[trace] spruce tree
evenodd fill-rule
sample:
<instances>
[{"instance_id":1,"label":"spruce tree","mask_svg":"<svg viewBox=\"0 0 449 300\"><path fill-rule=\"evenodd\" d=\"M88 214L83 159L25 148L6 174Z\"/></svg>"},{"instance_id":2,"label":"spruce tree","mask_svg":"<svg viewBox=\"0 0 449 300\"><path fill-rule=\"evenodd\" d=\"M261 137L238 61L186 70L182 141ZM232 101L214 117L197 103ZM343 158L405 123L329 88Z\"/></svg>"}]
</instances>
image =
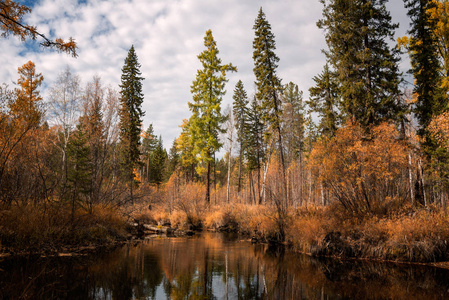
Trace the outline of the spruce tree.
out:
<instances>
[{"instance_id":1,"label":"spruce tree","mask_svg":"<svg viewBox=\"0 0 449 300\"><path fill-rule=\"evenodd\" d=\"M168 158L167 168L166 173L166 179L169 179L173 173L177 170L181 163L181 160L180 155L178 149L177 140L175 139L172 144L172 146L169 151Z\"/></svg>"},{"instance_id":2,"label":"spruce tree","mask_svg":"<svg viewBox=\"0 0 449 300\"><path fill-rule=\"evenodd\" d=\"M66 184L69 191L69 198L71 209L72 223L74 218L77 205L82 205L84 198L88 196L92 189L91 183L92 181L92 162L90 158L90 149L87 138L84 132L86 130L79 124L76 131L71 136L67 148L67 180Z\"/></svg>"},{"instance_id":3,"label":"spruce tree","mask_svg":"<svg viewBox=\"0 0 449 300\"><path fill-rule=\"evenodd\" d=\"M287 159L292 160L300 157L303 150L304 136L304 111L303 92L299 90L298 86L292 82L289 82L284 88L282 97L283 101L282 130L285 142L285 146L287 154Z\"/></svg>"},{"instance_id":4,"label":"spruce tree","mask_svg":"<svg viewBox=\"0 0 449 300\"><path fill-rule=\"evenodd\" d=\"M280 94L282 91L281 79L277 76L276 72L278 65L279 59L274 51L276 50L275 37L271 30L271 26L267 19L261 7L253 27L255 31L255 37L253 41L253 48L254 72L256 79L255 83L257 88L256 97L260 102L261 117L268 129L265 133L266 141L271 139L272 132L276 134L279 151L279 161L281 166L283 178L284 191L285 197L287 194L285 167L285 163L283 146L281 128L281 123L282 107Z\"/></svg>"},{"instance_id":5,"label":"spruce tree","mask_svg":"<svg viewBox=\"0 0 449 300\"><path fill-rule=\"evenodd\" d=\"M389 120L399 121L403 114L404 108L399 101L400 91L399 92L400 75L398 64L400 58L398 49L389 46L388 41L393 40L394 32L398 25L392 23L390 14L387 10L385 4L388 0L321 0L324 6L322 19L317 23L318 27L325 30L325 36L328 47L327 56L329 61L336 72L338 82L341 87L342 104L341 109L345 117L355 119L366 128L371 124L376 124L382 121Z\"/></svg>"},{"instance_id":6,"label":"spruce tree","mask_svg":"<svg viewBox=\"0 0 449 300\"><path fill-rule=\"evenodd\" d=\"M155 150L158 142L156 137L154 133L153 126L151 123L145 132L144 132L142 140L142 147L141 145L142 153L142 161L144 170L143 173L147 181L151 181L150 180L151 158L152 154Z\"/></svg>"},{"instance_id":7,"label":"spruce tree","mask_svg":"<svg viewBox=\"0 0 449 300\"><path fill-rule=\"evenodd\" d=\"M256 198L254 190L254 183L252 183L251 171L257 171L257 181L258 191L260 192L260 184L261 178L260 174L262 161L263 162L266 157L265 144L263 140L264 138L264 127L262 119L260 115L260 109L256 99L254 98L250 105L248 112L248 125L245 133L246 137L244 145L245 150L244 155L247 161L247 167L250 174L250 188L254 198L256 202ZM262 202L262 195L259 193L259 197L258 202L260 205Z\"/></svg>"},{"instance_id":8,"label":"spruce tree","mask_svg":"<svg viewBox=\"0 0 449 300\"><path fill-rule=\"evenodd\" d=\"M142 119L144 113L141 108L144 97L142 91L142 79L140 69L141 65L139 63L133 46L131 46L122 69L121 83L120 88L121 88L120 109L119 115L120 119L120 138L122 157L122 165L125 178L129 181L130 195L130 199L133 203L133 187L135 184L134 168L138 165L140 158L140 138Z\"/></svg>"},{"instance_id":9,"label":"spruce tree","mask_svg":"<svg viewBox=\"0 0 449 300\"><path fill-rule=\"evenodd\" d=\"M239 146L239 152L240 150L239 158L238 181L238 194L241 190L241 173L242 166L243 154L245 150L245 141L247 129L248 113L248 106L247 108L249 102L247 96L244 86L241 80L239 80L236 85L234 90L233 101L233 112L235 120L235 126L237 131L237 135Z\"/></svg>"},{"instance_id":10,"label":"spruce tree","mask_svg":"<svg viewBox=\"0 0 449 300\"><path fill-rule=\"evenodd\" d=\"M150 161L151 159L151 165L150 169L149 178L150 183L153 183L158 185L158 186L163 182L164 178L165 170L164 171L165 166L165 162L167 158L167 154L164 148L163 147L162 137L160 135L159 139L156 139L156 145L154 150L152 151Z\"/></svg>"},{"instance_id":11,"label":"spruce tree","mask_svg":"<svg viewBox=\"0 0 449 300\"><path fill-rule=\"evenodd\" d=\"M444 98L440 88L441 84L441 78L439 72L440 66L439 62L435 37L432 32L435 25L428 12L435 4L433 0L405 0L405 6L408 10L408 15L411 20L411 28L408 32L411 36L409 40L408 48L410 55L412 68L411 71L415 77L414 93L417 99L414 110L420 126L418 134L426 138L426 144L430 143L429 135L427 129L433 115L437 115L447 108L448 100Z\"/></svg>"},{"instance_id":12,"label":"spruce tree","mask_svg":"<svg viewBox=\"0 0 449 300\"><path fill-rule=\"evenodd\" d=\"M328 64L326 64L322 73L314 77L315 85L309 89L310 97L309 101L306 101L312 112L318 113L320 120L318 128L320 134L329 137L333 137L337 129L339 116L338 110L339 100L339 87L335 77L337 75L330 70Z\"/></svg>"},{"instance_id":13,"label":"spruce tree","mask_svg":"<svg viewBox=\"0 0 449 300\"><path fill-rule=\"evenodd\" d=\"M221 60L218 56L219 52L212 34L211 30L208 30L204 39L204 43L206 50L199 54L198 58L202 64L203 69L197 71L196 79L192 82L191 91L193 95L193 102L189 102L189 107L192 112L192 115L189 121L190 125L189 129L191 134L194 148L193 149L194 156L199 158L202 163L206 164L206 202L210 204L210 185L211 165L214 161L215 152L219 150L222 146L219 140L219 132L223 133L222 125L227 118L221 113L221 106L222 96L225 94L226 72L238 70L231 64L222 65ZM200 164L199 173L204 173L203 166Z\"/></svg>"}]
</instances>

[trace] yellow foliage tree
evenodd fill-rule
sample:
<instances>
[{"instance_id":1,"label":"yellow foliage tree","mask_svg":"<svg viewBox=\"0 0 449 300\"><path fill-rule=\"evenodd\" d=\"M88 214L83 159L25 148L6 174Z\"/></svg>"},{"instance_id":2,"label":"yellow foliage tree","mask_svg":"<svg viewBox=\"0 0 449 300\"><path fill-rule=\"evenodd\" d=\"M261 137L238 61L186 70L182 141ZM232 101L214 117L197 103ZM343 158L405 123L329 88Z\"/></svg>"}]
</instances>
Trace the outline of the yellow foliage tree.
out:
<instances>
[{"instance_id":1,"label":"yellow foliage tree","mask_svg":"<svg viewBox=\"0 0 449 300\"><path fill-rule=\"evenodd\" d=\"M433 5L429 8L428 12L431 18L435 23L433 31L436 39L438 51L442 65L442 87L447 94L449 91L449 0L433 0Z\"/></svg>"},{"instance_id":2,"label":"yellow foliage tree","mask_svg":"<svg viewBox=\"0 0 449 300\"><path fill-rule=\"evenodd\" d=\"M18 69L19 77L17 83L19 87L16 91L16 99L10 105L11 115L24 121L31 125L38 125L43 114L39 108L42 98L40 95L38 88L41 85L44 78L41 73L36 73L35 64L29 60L28 62Z\"/></svg>"}]
</instances>

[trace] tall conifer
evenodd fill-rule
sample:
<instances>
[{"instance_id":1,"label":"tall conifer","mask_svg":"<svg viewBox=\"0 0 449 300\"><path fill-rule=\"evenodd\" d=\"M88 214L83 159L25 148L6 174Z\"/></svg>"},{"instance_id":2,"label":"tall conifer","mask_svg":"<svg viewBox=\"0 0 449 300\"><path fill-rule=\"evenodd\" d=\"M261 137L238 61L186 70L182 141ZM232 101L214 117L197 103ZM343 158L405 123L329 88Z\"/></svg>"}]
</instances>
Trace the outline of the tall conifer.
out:
<instances>
[{"instance_id":1,"label":"tall conifer","mask_svg":"<svg viewBox=\"0 0 449 300\"><path fill-rule=\"evenodd\" d=\"M364 127L387 120L398 120L402 117L404 109L399 100L399 93L400 73L398 68L399 56L399 49L388 46L388 40L393 40L394 32L398 25L392 23L390 14L386 9L385 4L388 0L321 0L324 6L323 17L318 23L318 27L325 30L325 36L328 47L327 56L337 75L338 82L341 87L342 105L342 113L348 118L352 118L361 123Z\"/></svg>"},{"instance_id":2,"label":"tall conifer","mask_svg":"<svg viewBox=\"0 0 449 300\"><path fill-rule=\"evenodd\" d=\"M248 115L248 106L247 108L249 102L247 96L244 86L241 80L239 80L236 85L234 90L233 101L233 112L235 120L235 124L237 131L237 135L239 146L239 152L240 150L239 159L238 182L238 194L241 190L241 174L243 154L245 150L246 143L245 142L247 129Z\"/></svg>"},{"instance_id":3,"label":"tall conifer","mask_svg":"<svg viewBox=\"0 0 449 300\"><path fill-rule=\"evenodd\" d=\"M253 48L254 72L256 79L255 83L257 88L256 97L260 102L261 116L268 129L265 133L266 141L271 138L272 133L276 133L279 151L279 159L282 170L284 190L285 195L287 195L285 165L281 128L281 121L282 107L280 94L282 91L281 79L276 75L279 59L275 52L276 48L275 37L271 30L271 26L267 19L261 7L253 27L255 31L255 37L253 41Z\"/></svg>"},{"instance_id":4,"label":"tall conifer","mask_svg":"<svg viewBox=\"0 0 449 300\"><path fill-rule=\"evenodd\" d=\"M411 20L411 28L408 33L411 35L408 46L412 67L411 71L415 79L414 92L417 101L415 105L414 112L420 125L418 132L421 136L425 136L429 143L427 129L433 115L437 115L447 108L447 99L443 99L440 88L441 84L441 78L439 74L440 64L438 58L436 43L435 37L432 32L435 25L434 21L430 18L429 11L434 5L434 1L430 0L404 0L405 6L408 10L408 15Z\"/></svg>"},{"instance_id":5,"label":"tall conifer","mask_svg":"<svg viewBox=\"0 0 449 300\"><path fill-rule=\"evenodd\" d=\"M211 30L208 30L204 39L205 50L198 55L198 58L202 64L203 69L197 71L196 79L192 82L191 91L193 95L193 102L189 102L189 107L192 112L192 115L189 121L189 128L192 136L194 156L198 157L200 161L206 164L206 201L210 203L210 181L211 165L214 161L214 153L220 149L222 145L219 140L219 133L224 132L221 126L227 118L221 114L221 106L222 97L225 93L224 87L227 81L225 72L238 70L231 64L222 65L221 60L218 56L219 52L212 34ZM203 172L204 166L200 165L199 173Z\"/></svg>"},{"instance_id":6,"label":"tall conifer","mask_svg":"<svg viewBox=\"0 0 449 300\"><path fill-rule=\"evenodd\" d=\"M285 142L285 146L287 154L287 158L291 161L296 158L300 158L303 150L305 127L304 107L303 92L299 90L298 85L290 81L285 87L282 95L283 103L282 130Z\"/></svg>"},{"instance_id":7,"label":"tall conifer","mask_svg":"<svg viewBox=\"0 0 449 300\"><path fill-rule=\"evenodd\" d=\"M122 165L125 178L129 179L130 195L131 201L133 201L133 187L135 183L134 168L137 166L140 159L140 138L142 119L144 113L141 108L144 97L142 91L142 82L144 78L141 77L140 66L133 46L131 46L122 69L121 83L120 116L120 138L122 154Z\"/></svg>"},{"instance_id":8,"label":"tall conifer","mask_svg":"<svg viewBox=\"0 0 449 300\"><path fill-rule=\"evenodd\" d=\"M318 124L318 128L321 134L330 137L334 136L337 129L339 115L338 110L339 100L339 87L335 77L335 73L330 70L328 64L326 64L322 73L312 78L314 79L315 85L309 89L310 97L309 101L307 103L312 112L318 113L320 118L320 123Z\"/></svg>"},{"instance_id":9,"label":"tall conifer","mask_svg":"<svg viewBox=\"0 0 449 300\"><path fill-rule=\"evenodd\" d=\"M262 202L262 197L260 185L261 178L260 174L262 162L265 160L266 156L265 145L263 141L264 129L262 119L260 115L260 111L259 106L256 99L254 98L251 103L248 112L248 125L245 133L246 137L245 142L245 150L244 154L246 158L247 162L248 169L250 172L256 170L257 172L257 183L259 194L258 203L261 204ZM256 202L256 198L254 190L254 183L252 183L252 174L249 175L250 181L250 190L252 185L252 191L251 191Z\"/></svg>"}]
</instances>

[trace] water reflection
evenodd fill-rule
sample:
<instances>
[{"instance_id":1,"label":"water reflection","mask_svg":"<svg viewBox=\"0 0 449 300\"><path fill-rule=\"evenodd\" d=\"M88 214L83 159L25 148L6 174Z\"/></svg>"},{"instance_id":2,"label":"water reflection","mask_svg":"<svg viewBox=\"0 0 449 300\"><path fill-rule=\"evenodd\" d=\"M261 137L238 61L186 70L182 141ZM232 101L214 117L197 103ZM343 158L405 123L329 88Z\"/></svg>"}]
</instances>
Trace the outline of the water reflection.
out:
<instances>
[{"instance_id":1,"label":"water reflection","mask_svg":"<svg viewBox=\"0 0 449 300\"><path fill-rule=\"evenodd\" d=\"M109 253L85 257L20 259L8 259L0 263L0 299L349 299L449 299L449 271L435 268L353 261L319 260L292 253L269 249L263 245L252 245L246 242L240 242L234 237L206 233L199 237L189 238L157 238L133 245L128 245Z\"/></svg>"}]
</instances>

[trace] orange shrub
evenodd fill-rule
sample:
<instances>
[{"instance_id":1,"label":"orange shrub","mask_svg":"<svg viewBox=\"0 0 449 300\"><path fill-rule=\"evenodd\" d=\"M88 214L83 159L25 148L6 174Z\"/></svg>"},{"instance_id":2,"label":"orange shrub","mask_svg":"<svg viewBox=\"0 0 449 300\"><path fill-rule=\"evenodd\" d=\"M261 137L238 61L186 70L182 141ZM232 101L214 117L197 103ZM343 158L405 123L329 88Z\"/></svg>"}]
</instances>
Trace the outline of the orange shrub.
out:
<instances>
[{"instance_id":1,"label":"orange shrub","mask_svg":"<svg viewBox=\"0 0 449 300\"><path fill-rule=\"evenodd\" d=\"M367 133L360 125L349 122L346 126L339 129L334 138L327 140L322 140L317 143L311 154L309 167L311 168L319 182L330 188L333 198L339 201L347 211L358 213L372 212L376 207L385 203L386 199L395 199L401 202L409 198L409 183L403 173L408 170L408 146L398 139L399 134L393 125L384 123L372 128Z\"/></svg>"},{"instance_id":2,"label":"orange shrub","mask_svg":"<svg viewBox=\"0 0 449 300\"><path fill-rule=\"evenodd\" d=\"M178 228L186 228L188 222L186 213L183 211L177 210L173 210L170 215L170 219L171 227Z\"/></svg>"}]
</instances>

